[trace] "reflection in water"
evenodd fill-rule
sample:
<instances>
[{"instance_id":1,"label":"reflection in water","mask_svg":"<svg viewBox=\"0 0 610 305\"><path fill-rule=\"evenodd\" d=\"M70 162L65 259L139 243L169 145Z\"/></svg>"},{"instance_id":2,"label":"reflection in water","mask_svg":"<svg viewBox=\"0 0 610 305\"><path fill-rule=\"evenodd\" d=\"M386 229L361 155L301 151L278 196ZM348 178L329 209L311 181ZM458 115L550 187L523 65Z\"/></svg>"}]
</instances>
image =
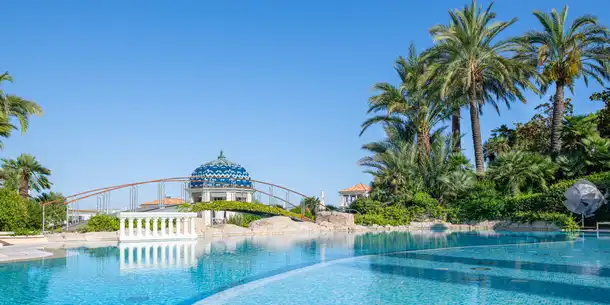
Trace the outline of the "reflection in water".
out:
<instances>
[{"instance_id":1,"label":"reflection in water","mask_svg":"<svg viewBox=\"0 0 610 305\"><path fill-rule=\"evenodd\" d=\"M188 240L186 241L141 242L139 243L123 243L119 244L119 267L121 271L139 269L162 268L177 268L192 267L196 265L196 254L197 240Z\"/></svg>"}]
</instances>

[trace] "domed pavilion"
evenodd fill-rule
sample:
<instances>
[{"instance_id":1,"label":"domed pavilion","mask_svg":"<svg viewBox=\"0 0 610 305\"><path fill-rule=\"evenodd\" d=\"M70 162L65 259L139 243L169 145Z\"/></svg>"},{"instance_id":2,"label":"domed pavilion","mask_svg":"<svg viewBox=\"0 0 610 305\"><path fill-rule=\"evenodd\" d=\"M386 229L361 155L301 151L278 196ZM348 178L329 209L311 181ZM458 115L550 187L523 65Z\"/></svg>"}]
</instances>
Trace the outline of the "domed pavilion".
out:
<instances>
[{"instance_id":1,"label":"domed pavilion","mask_svg":"<svg viewBox=\"0 0 610 305\"><path fill-rule=\"evenodd\" d=\"M254 192L250 176L244 167L228 160L221 151L217 159L204 164L195 169L191 175L190 182L191 198L196 202L207 202L220 200L252 202L252 195Z\"/></svg>"}]
</instances>

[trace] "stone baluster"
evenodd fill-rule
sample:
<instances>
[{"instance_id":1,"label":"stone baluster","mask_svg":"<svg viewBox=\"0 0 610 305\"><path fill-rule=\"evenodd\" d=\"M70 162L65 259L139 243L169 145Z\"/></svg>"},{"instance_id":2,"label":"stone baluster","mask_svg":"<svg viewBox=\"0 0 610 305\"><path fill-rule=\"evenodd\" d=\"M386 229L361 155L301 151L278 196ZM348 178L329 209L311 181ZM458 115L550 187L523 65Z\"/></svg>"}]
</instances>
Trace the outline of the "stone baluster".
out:
<instances>
[{"instance_id":1,"label":"stone baluster","mask_svg":"<svg viewBox=\"0 0 610 305\"><path fill-rule=\"evenodd\" d=\"M150 236L150 217L145 217L144 220L145 222L146 220L146 224L144 224L145 229L146 228L144 232L144 236Z\"/></svg>"},{"instance_id":2,"label":"stone baluster","mask_svg":"<svg viewBox=\"0 0 610 305\"><path fill-rule=\"evenodd\" d=\"M125 218L120 218L120 238L124 238L126 233L125 230Z\"/></svg>"},{"instance_id":3,"label":"stone baluster","mask_svg":"<svg viewBox=\"0 0 610 305\"><path fill-rule=\"evenodd\" d=\"M142 219L137 217L135 219L137 223L136 237L137 236L139 237L143 235L142 225Z\"/></svg>"},{"instance_id":4,"label":"stone baluster","mask_svg":"<svg viewBox=\"0 0 610 305\"><path fill-rule=\"evenodd\" d=\"M188 223L189 221L193 219L185 217L183 220L183 235L187 236L188 234L189 236Z\"/></svg>"},{"instance_id":5,"label":"stone baluster","mask_svg":"<svg viewBox=\"0 0 610 305\"><path fill-rule=\"evenodd\" d=\"M176 220L176 236L178 237L182 235L181 232L181 225L182 219L181 217L177 217Z\"/></svg>"},{"instance_id":6,"label":"stone baluster","mask_svg":"<svg viewBox=\"0 0 610 305\"><path fill-rule=\"evenodd\" d=\"M133 219L131 216L130 218L128 218L129 231L129 235L131 238L134 234L134 228Z\"/></svg>"},{"instance_id":7,"label":"stone baluster","mask_svg":"<svg viewBox=\"0 0 610 305\"><path fill-rule=\"evenodd\" d=\"M157 237L158 235L158 217L153 217L152 219L153 223L152 236Z\"/></svg>"},{"instance_id":8,"label":"stone baluster","mask_svg":"<svg viewBox=\"0 0 610 305\"><path fill-rule=\"evenodd\" d=\"M166 224L167 218L163 217L161 217L161 229L160 236L164 237L165 236L167 235L166 230Z\"/></svg>"},{"instance_id":9,"label":"stone baluster","mask_svg":"<svg viewBox=\"0 0 610 305\"><path fill-rule=\"evenodd\" d=\"M173 227L173 222L174 218L172 217L168 217L168 236L174 236Z\"/></svg>"},{"instance_id":10,"label":"stone baluster","mask_svg":"<svg viewBox=\"0 0 610 305\"><path fill-rule=\"evenodd\" d=\"M191 236L197 236L197 233L195 227L195 223L196 219L194 218L190 218L189 223L190 221L190 232Z\"/></svg>"}]
</instances>

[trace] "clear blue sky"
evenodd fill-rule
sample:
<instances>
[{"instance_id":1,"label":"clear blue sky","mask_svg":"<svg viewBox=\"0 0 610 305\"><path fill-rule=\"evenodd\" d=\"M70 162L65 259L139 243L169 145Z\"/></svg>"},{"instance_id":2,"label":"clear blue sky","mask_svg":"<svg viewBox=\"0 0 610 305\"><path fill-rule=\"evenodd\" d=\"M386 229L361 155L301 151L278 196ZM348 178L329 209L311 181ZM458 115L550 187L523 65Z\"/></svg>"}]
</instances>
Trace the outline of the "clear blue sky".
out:
<instances>
[{"instance_id":1,"label":"clear blue sky","mask_svg":"<svg viewBox=\"0 0 610 305\"><path fill-rule=\"evenodd\" d=\"M189 175L196 166L216 158L222 148L228 158L243 165L255 179L275 182L314 196L324 189L328 203L337 204L337 190L372 179L356 163L364 154L360 145L384 137L381 128L371 129L362 137L358 136L373 82L397 80L391 65L397 56L406 54L411 41L421 50L433 44L427 30L434 24L448 22L447 10L459 7L470 1L353 1L117 1L41 1L15 0L2 3L3 26L0 70L8 70L16 80L4 90L41 103L45 112L44 117L32 119L30 130L23 137L17 134L6 141L2 157L14 157L23 152L32 154L53 171L54 190L70 194L97 187L158 178ZM511 36L538 26L530 12L570 4L569 17L590 13L596 14L604 24L610 25L610 4L606 1L498 1L494 9L500 21L518 17L519 21L506 32ZM487 138L491 129L499 125L528 120L541 98L528 93L528 105L515 104L509 112L504 106L500 117L490 108L482 118L483 137ZM590 112L602 106L588 101L589 94L602 88L595 84L587 88L580 82L574 98L576 113ZM465 117L463 123L465 153L472 157L470 125ZM155 199L155 189L151 188L141 199ZM125 200L113 196L113 206L123 206ZM168 190L175 197L180 192Z\"/></svg>"}]
</instances>

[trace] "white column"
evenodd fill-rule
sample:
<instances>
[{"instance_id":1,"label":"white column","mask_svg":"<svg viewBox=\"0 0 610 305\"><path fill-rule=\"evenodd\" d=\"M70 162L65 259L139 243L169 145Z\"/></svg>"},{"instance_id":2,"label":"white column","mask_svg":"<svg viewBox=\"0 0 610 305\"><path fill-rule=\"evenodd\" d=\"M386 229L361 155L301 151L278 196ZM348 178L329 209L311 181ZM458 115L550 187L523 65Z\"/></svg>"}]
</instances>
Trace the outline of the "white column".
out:
<instances>
[{"instance_id":1,"label":"white column","mask_svg":"<svg viewBox=\"0 0 610 305\"><path fill-rule=\"evenodd\" d=\"M226 194L226 199L227 201L231 201L233 200L231 195L232 193L227 191Z\"/></svg>"},{"instance_id":2,"label":"white column","mask_svg":"<svg viewBox=\"0 0 610 305\"><path fill-rule=\"evenodd\" d=\"M177 217L176 220L176 235L177 237L182 235L181 232L181 225L182 219L181 217Z\"/></svg>"},{"instance_id":3,"label":"white column","mask_svg":"<svg viewBox=\"0 0 610 305\"><path fill-rule=\"evenodd\" d=\"M183 235L188 236L186 235L190 235L188 231L189 231L188 228L189 227L188 222L190 219L187 217L186 216L183 220Z\"/></svg>"},{"instance_id":4,"label":"white column","mask_svg":"<svg viewBox=\"0 0 610 305\"><path fill-rule=\"evenodd\" d=\"M151 218L150 217L146 217L145 219L144 217L145 225L145 231L144 236L149 236L151 235L150 228L151 230L150 223Z\"/></svg>"},{"instance_id":5,"label":"white column","mask_svg":"<svg viewBox=\"0 0 610 305\"><path fill-rule=\"evenodd\" d=\"M167 236L166 228L166 224L167 218L163 217L161 219L161 236Z\"/></svg>"},{"instance_id":6,"label":"white column","mask_svg":"<svg viewBox=\"0 0 610 305\"><path fill-rule=\"evenodd\" d=\"M153 223L153 227L152 236L158 236L158 222L159 218L157 217L153 217L152 219Z\"/></svg>"},{"instance_id":7,"label":"white column","mask_svg":"<svg viewBox=\"0 0 610 305\"><path fill-rule=\"evenodd\" d=\"M193 236L197 236L197 231L196 233L195 224L196 218L192 217L194 218L190 218L190 234Z\"/></svg>"},{"instance_id":8,"label":"white column","mask_svg":"<svg viewBox=\"0 0 610 305\"><path fill-rule=\"evenodd\" d=\"M129 235L131 238L134 234L134 229L133 218L129 217L131 218L128 218L129 231Z\"/></svg>"},{"instance_id":9,"label":"white column","mask_svg":"<svg viewBox=\"0 0 610 305\"><path fill-rule=\"evenodd\" d=\"M138 217L135 218L135 219L137 222L137 227L136 236L142 236L142 219Z\"/></svg>"},{"instance_id":10,"label":"white column","mask_svg":"<svg viewBox=\"0 0 610 305\"><path fill-rule=\"evenodd\" d=\"M246 192L246 202L252 202L252 193L250 192Z\"/></svg>"},{"instance_id":11,"label":"white column","mask_svg":"<svg viewBox=\"0 0 610 305\"><path fill-rule=\"evenodd\" d=\"M120 238L124 238L125 236L125 218L120 218Z\"/></svg>"},{"instance_id":12,"label":"white column","mask_svg":"<svg viewBox=\"0 0 610 305\"><path fill-rule=\"evenodd\" d=\"M174 236L173 227L173 222L174 218L173 217L169 217L168 220L168 236Z\"/></svg>"}]
</instances>

